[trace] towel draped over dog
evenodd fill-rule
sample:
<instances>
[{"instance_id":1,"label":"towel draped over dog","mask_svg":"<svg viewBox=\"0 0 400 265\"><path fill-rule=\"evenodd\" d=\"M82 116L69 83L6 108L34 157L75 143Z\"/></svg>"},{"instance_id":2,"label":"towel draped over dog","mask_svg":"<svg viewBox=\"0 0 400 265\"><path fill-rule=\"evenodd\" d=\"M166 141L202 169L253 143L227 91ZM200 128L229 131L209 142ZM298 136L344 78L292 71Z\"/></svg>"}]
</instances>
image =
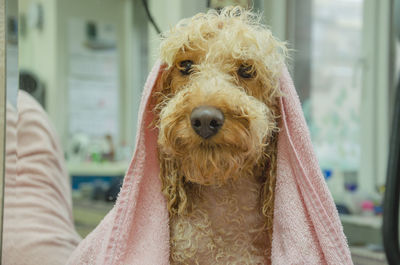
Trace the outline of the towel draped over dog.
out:
<instances>
[{"instance_id":1,"label":"towel draped over dog","mask_svg":"<svg viewBox=\"0 0 400 265\"><path fill-rule=\"evenodd\" d=\"M285 66L280 79L280 86L284 96L280 99L281 111L281 121L278 142L277 175L275 197L272 247L271 264L352 264L351 257L335 205L322 175L315 156L307 127L296 91ZM161 63L157 62L149 75L144 88L139 113L136 147L131 163L127 171L122 188L115 206L92 233L82 241L70 258L68 264L81 265L85 264L142 265L162 265L169 264L169 219L166 201L161 191L161 182L159 178L159 165L157 157L157 137L158 131L150 126L154 116L151 96L156 82L164 68Z\"/></svg>"}]
</instances>

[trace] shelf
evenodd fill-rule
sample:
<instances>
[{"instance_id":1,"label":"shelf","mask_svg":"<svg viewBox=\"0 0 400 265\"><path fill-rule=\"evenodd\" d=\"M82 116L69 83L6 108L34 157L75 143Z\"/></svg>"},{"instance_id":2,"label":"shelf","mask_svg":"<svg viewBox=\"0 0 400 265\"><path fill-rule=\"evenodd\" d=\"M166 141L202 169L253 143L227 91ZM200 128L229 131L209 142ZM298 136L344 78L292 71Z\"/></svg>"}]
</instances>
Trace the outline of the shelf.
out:
<instances>
[{"instance_id":1,"label":"shelf","mask_svg":"<svg viewBox=\"0 0 400 265\"><path fill-rule=\"evenodd\" d=\"M128 168L130 162L124 161L119 161L117 162L105 162L101 163L85 162L67 162L68 173L72 176L124 176Z\"/></svg>"},{"instance_id":2,"label":"shelf","mask_svg":"<svg viewBox=\"0 0 400 265\"><path fill-rule=\"evenodd\" d=\"M340 218L343 224L350 224L354 225L367 227L375 229L381 229L382 223L382 216L370 216L350 215L340 215Z\"/></svg>"}]
</instances>

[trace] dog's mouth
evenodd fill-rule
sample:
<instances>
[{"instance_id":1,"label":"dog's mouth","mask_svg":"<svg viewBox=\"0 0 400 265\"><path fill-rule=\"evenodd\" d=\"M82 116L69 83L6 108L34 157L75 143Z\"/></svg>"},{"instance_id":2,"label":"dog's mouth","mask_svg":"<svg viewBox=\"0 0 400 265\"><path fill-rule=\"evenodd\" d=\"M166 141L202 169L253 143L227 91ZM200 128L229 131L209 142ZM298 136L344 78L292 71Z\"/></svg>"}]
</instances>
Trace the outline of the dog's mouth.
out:
<instances>
[{"instance_id":1,"label":"dog's mouth","mask_svg":"<svg viewBox=\"0 0 400 265\"><path fill-rule=\"evenodd\" d=\"M260 159L261 153L248 153L236 152L232 149L228 149L220 146L214 145L211 149L210 146L203 146L193 150L193 152L189 155L179 160L179 170L186 180L195 183L203 185L223 185L229 180L251 175L254 167Z\"/></svg>"},{"instance_id":2,"label":"dog's mouth","mask_svg":"<svg viewBox=\"0 0 400 265\"><path fill-rule=\"evenodd\" d=\"M269 131L273 129L268 127L269 125L267 117L263 116L258 119L250 115L241 115L218 108L210 106L200 106L193 109L190 115L185 118L178 118L171 120L165 116L160 121L160 133L158 141L160 151L169 159L174 160L180 175L184 176L187 181L203 185L221 185L227 182L228 180L251 175L255 165L260 163L265 145L268 140Z\"/></svg>"},{"instance_id":3,"label":"dog's mouth","mask_svg":"<svg viewBox=\"0 0 400 265\"><path fill-rule=\"evenodd\" d=\"M192 111L186 111L191 114L171 117L167 116L162 116L160 120L160 133L158 139L159 148L164 152L175 157L180 157L190 155L193 151L198 149L205 150L209 152L219 152L219 150L229 149L233 153L249 153L257 146L261 145L267 137L269 131L267 117L261 117L266 120L261 121L255 117L244 113L238 113L237 111L206 105L202 105L192 109ZM261 126L262 128L257 130L256 126Z\"/></svg>"}]
</instances>

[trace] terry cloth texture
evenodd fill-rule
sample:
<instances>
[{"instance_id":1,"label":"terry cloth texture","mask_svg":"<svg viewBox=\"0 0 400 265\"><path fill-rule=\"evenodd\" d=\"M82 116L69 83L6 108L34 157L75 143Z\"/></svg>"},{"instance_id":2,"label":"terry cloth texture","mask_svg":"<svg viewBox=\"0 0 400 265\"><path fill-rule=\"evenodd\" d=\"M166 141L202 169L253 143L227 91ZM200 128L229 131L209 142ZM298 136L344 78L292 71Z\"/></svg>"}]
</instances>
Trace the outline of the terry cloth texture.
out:
<instances>
[{"instance_id":1,"label":"terry cloth texture","mask_svg":"<svg viewBox=\"0 0 400 265\"><path fill-rule=\"evenodd\" d=\"M66 170L64 157L57 137L44 110L31 96L20 90L18 97L18 111L7 105L6 171L5 176L4 218L3 235L2 264L13 265L64 265L81 240L75 230L72 215L71 191L69 177Z\"/></svg>"},{"instance_id":2,"label":"terry cloth texture","mask_svg":"<svg viewBox=\"0 0 400 265\"><path fill-rule=\"evenodd\" d=\"M272 244L272 264L329 264L333 265L344 264L352 264L350 254L335 205L325 183L314 154L309 134L298 97L287 69L285 68L280 79L281 88L284 94L281 100L282 121L278 144L278 157L273 239ZM140 106L136 147L131 164L126 174L122 188L115 206L94 231L80 244L67 263L73 265L93 264L134 265L162 265L169 264L169 223L166 202L161 192L161 182L159 178L159 168L156 149L158 132L149 126L154 116L152 110L151 95L157 79L163 70L162 64L157 62L150 74L145 85Z\"/></svg>"}]
</instances>

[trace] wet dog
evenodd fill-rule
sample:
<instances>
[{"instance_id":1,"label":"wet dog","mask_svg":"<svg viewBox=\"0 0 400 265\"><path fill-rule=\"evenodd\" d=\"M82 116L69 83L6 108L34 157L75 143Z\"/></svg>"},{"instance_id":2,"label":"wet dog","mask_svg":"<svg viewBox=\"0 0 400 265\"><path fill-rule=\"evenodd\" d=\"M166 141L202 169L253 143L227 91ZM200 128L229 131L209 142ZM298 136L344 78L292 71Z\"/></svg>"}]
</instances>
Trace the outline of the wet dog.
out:
<instances>
[{"instance_id":1,"label":"wet dog","mask_svg":"<svg viewBox=\"0 0 400 265\"><path fill-rule=\"evenodd\" d=\"M165 68L157 83L155 123L159 130L158 143L158 153L161 171L160 176L170 215L171 264L269 264L272 232L278 125L279 121L279 99L281 95L278 79L285 61L286 51L285 44L272 36L271 31L260 23L258 15L238 7L229 7L218 12L213 10L181 21L165 35L161 45L161 57Z\"/></svg>"}]
</instances>

